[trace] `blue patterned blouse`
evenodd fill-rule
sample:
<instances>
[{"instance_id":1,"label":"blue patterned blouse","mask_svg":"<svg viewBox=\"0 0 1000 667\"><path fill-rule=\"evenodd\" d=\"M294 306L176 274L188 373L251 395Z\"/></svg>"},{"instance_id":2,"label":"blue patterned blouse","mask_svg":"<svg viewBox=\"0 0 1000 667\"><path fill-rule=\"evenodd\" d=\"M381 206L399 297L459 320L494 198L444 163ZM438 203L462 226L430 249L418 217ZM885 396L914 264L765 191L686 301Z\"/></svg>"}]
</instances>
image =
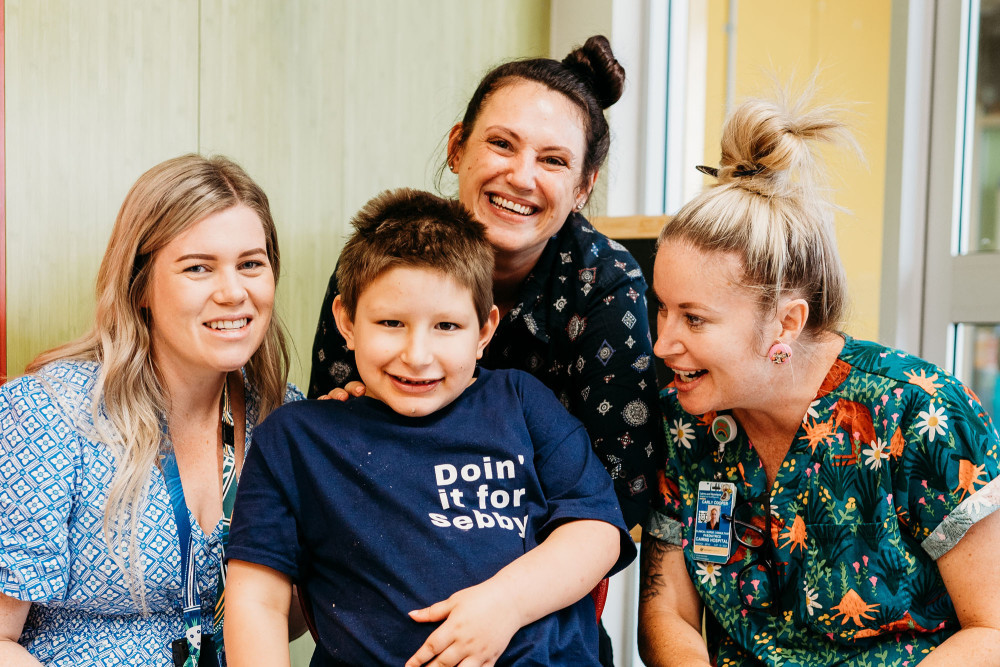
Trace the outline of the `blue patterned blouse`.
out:
<instances>
[{"instance_id":1,"label":"blue patterned blouse","mask_svg":"<svg viewBox=\"0 0 1000 667\"><path fill-rule=\"evenodd\" d=\"M101 442L89 408L99 365L85 362L55 362L34 375L23 376L0 387L0 594L33 602L19 642L43 664L78 667L92 665L172 665L169 643L182 633L181 557L170 498L161 471L150 469L138 532L149 615L144 615L132 599L123 574L111 557L102 535L104 511L115 468L114 455ZM191 522L206 633L211 631L221 546L221 522L207 536L192 515ZM248 447L257 417L256 394L247 386L246 439ZM286 401L303 398L297 389L289 385Z\"/></svg>"},{"instance_id":2,"label":"blue patterned blouse","mask_svg":"<svg viewBox=\"0 0 1000 667\"><path fill-rule=\"evenodd\" d=\"M520 369L538 377L585 426L595 451L613 480L626 523L630 527L645 520L661 459L661 440L656 381L646 303L646 283L637 262L622 245L596 231L582 215L573 212L558 233L550 238L533 270L519 290L517 305L503 317L480 363L487 369ZM338 292L335 272L330 280L314 342L310 396L317 397L358 378L353 353L348 351L332 317L332 303Z\"/></svg>"}]
</instances>

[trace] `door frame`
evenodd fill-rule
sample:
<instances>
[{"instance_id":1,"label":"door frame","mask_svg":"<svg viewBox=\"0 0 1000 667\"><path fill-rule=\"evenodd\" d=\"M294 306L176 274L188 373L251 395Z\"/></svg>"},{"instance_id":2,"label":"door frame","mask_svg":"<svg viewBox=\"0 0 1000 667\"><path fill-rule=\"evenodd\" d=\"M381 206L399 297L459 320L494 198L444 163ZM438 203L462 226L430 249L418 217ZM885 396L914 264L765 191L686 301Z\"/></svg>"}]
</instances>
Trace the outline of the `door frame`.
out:
<instances>
[{"instance_id":1,"label":"door frame","mask_svg":"<svg viewBox=\"0 0 1000 667\"><path fill-rule=\"evenodd\" d=\"M6 160L5 139L5 13L4 0L0 0L0 385L7 379L6 292L6 237L5 233L6 221L6 183L5 164Z\"/></svg>"}]
</instances>

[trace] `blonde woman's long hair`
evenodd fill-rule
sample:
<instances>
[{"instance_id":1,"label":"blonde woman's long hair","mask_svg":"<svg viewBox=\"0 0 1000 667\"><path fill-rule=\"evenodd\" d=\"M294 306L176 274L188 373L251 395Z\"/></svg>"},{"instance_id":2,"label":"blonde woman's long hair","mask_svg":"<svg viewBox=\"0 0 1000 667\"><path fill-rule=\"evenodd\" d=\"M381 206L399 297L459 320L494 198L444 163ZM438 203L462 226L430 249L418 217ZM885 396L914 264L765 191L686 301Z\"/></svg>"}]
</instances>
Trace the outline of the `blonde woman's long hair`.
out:
<instances>
[{"instance_id":1,"label":"blonde woman's long hair","mask_svg":"<svg viewBox=\"0 0 1000 667\"><path fill-rule=\"evenodd\" d=\"M774 99L748 99L727 117L722 133L720 166L716 169L698 167L718 181L685 205L661 231L657 244L673 239L682 240L702 250L736 253L743 263L742 284L756 293L761 314L777 306L780 296L788 293L806 300L810 309L804 333L811 336L838 329L844 320L848 302L846 278L836 245L833 217L835 209L826 190L823 164L813 151L815 142L830 142L860 153L846 126L840 119L844 112L836 107L810 105L813 86L795 100L787 90L779 90Z\"/></svg>"},{"instance_id":2,"label":"blonde woman's long hair","mask_svg":"<svg viewBox=\"0 0 1000 667\"><path fill-rule=\"evenodd\" d=\"M210 158L189 154L162 162L144 173L130 190L121 207L97 276L95 323L85 336L43 353L28 365L26 373L41 373L45 365L58 360L96 361L100 367L89 406L100 438L116 456L116 467L104 514L103 535L113 559L123 571L132 597L143 610L147 610L141 558L138 552L138 531L150 470L157 467L162 440L161 419L169 410L168 400L152 357L150 321L144 306L156 253L180 234L208 216L242 203L258 215L266 235L266 253L277 281L281 268L275 227L265 192L237 165L224 157ZM273 314L264 339L245 367L248 382L259 395L260 420L284 401L289 361L285 335L280 321Z\"/></svg>"}]
</instances>

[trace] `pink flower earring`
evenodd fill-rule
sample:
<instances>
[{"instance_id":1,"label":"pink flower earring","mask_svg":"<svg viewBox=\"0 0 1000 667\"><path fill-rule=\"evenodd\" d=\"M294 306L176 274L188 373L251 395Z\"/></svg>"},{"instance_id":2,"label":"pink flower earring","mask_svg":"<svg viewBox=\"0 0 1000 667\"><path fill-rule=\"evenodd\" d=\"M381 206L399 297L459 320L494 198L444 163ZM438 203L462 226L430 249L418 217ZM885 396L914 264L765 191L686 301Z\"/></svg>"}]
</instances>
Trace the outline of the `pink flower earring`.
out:
<instances>
[{"instance_id":1,"label":"pink flower earring","mask_svg":"<svg viewBox=\"0 0 1000 667\"><path fill-rule=\"evenodd\" d=\"M784 364L792 355L792 349L786 344L780 341L776 341L770 348L767 355L771 362L775 364Z\"/></svg>"}]
</instances>

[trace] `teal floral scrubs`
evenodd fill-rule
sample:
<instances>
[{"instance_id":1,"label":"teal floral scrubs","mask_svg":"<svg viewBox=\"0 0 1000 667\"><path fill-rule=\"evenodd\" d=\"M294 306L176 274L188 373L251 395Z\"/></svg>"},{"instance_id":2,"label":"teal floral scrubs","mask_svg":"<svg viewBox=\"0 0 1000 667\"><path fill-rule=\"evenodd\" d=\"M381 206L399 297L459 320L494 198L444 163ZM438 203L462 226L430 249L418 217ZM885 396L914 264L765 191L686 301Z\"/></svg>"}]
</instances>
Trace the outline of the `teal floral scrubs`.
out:
<instances>
[{"instance_id":1,"label":"teal floral scrubs","mask_svg":"<svg viewBox=\"0 0 1000 667\"><path fill-rule=\"evenodd\" d=\"M659 539L684 548L686 567L709 613L708 646L718 665L914 665L960 627L935 562L961 539L971 526L1000 507L998 436L988 415L973 392L937 367L902 352L845 336L846 344L811 405L771 487L752 444L737 424L736 438L722 448L710 429L716 413L693 417L682 410L672 387L661 392L667 444L666 470L658 484L663 507L651 516L646 530ZM736 483L737 503L757 497L759 508L770 500L770 535L776 552L773 580L754 567L742 578L737 574L759 554L733 541L727 564L700 563L691 550L699 481L716 479ZM777 615L744 609L740 597L751 607L776 605ZM761 509L759 523L764 529L766 510Z\"/></svg>"}]
</instances>

